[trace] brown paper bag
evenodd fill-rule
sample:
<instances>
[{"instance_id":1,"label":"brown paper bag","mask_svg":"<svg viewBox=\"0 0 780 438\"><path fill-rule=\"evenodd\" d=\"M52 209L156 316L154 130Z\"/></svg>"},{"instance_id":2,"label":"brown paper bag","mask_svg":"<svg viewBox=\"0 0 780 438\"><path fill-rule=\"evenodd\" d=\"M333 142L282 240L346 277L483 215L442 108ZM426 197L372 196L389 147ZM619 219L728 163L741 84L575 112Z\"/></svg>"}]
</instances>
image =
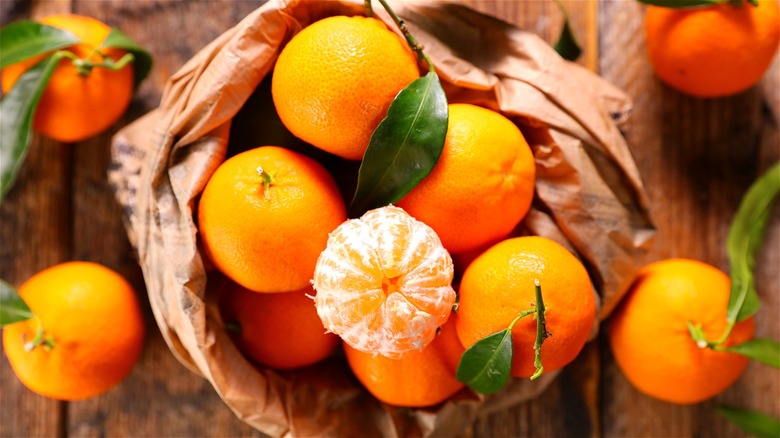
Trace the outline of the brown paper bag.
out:
<instances>
[{"instance_id":1,"label":"brown paper bag","mask_svg":"<svg viewBox=\"0 0 780 438\"><path fill-rule=\"evenodd\" d=\"M208 379L225 402L241 419L267 434L293 436L407 436L412 435L447 436L460 433L478 415L537 396L555 376L553 372L536 381L514 379L504 391L488 399L465 389L441 405L427 409L403 409L382 405L360 387L339 355L314 366L290 372L279 372L254 366L239 353L224 330L219 313L206 290L206 272L198 250L193 212L195 200L232 145L255 138L274 138L274 128L257 123L274 113L260 83L270 72L281 47L297 31L316 20L336 14L363 14L363 1L271 0L203 49L168 81L160 107L119 132L113 139L109 179L126 214L128 235L138 254L155 318L170 349L184 365ZM519 124L536 156L537 181L534 205L523 225L528 232L553 238L577 253L586 264L601 302L601 320L612 310L624 292L654 231L647 209L647 198L634 163L616 124L626 118L632 106L624 94L577 65L564 61L539 37L457 4L419 0L392 3L434 62L451 102L471 102L499 110ZM241 123L242 115L254 110L250 123ZM380 17L394 28L388 17L376 8Z\"/></svg>"}]
</instances>

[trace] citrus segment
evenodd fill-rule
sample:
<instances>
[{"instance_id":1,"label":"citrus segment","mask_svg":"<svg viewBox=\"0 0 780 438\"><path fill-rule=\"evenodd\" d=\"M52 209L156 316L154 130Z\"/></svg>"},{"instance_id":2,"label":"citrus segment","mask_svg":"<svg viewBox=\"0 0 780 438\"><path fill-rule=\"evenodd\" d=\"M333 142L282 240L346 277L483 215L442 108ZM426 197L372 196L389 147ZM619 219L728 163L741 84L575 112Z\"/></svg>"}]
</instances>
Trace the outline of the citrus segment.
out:
<instances>
[{"instance_id":1,"label":"citrus segment","mask_svg":"<svg viewBox=\"0 0 780 438\"><path fill-rule=\"evenodd\" d=\"M318 259L314 275L314 286L317 291L316 304L318 313L325 327L357 350L396 358L408 351L419 350L432 341L437 330L448 318L455 300L455 293L451 286L453 275L452 260L433 230L410 216L400 208L389 206L369 211L360 218L347 221L330 234L326 248Z\"/></svg>"}]
</instances>

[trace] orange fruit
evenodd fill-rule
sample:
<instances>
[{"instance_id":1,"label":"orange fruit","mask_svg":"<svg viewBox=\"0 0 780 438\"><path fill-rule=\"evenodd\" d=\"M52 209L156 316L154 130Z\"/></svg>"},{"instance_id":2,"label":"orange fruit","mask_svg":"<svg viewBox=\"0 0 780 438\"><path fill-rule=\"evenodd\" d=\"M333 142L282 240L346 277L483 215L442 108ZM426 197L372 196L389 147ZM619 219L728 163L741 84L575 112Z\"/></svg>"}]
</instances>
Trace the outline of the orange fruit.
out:
<instances>
[{"instance_id":1,"label":"orange fruit","mask_svg":"<svg viewBox=\"0 0 780 438\"><path fill-rule=\"evenodd\" d=\"M298 291L271 294L257 293L249 290L229 280L225 280L220 286L219 295L219 306L229 332L240 350L249 357L259 363L275 369L293 369L313 364L324 359L332 353L339 343L339 338L333 334L327 334L317 314L312 297L315 293L310 286Z\"/></svg>"},{"instance_id":2,"label":"orange fruit","mask_svg":"<svg viewBox=\"0 0 780 438\"><path fill-rule=\"evenodd\" d=\"M416 59L406 43L377 19L362 17L333 16L318 21L306 27L289 41L279 56L272 77L272 95L277 112L283 123L295 136L319 148L347 159L358 160L362 158L374 130L387 113L387 109L397 93L419 76Z\"/></svg>"},{"instance_id":3,"label":"orange fruit","mask_svg":"<svg viewBox=\"0 0 780 438\"><path fill-rule=\"evenodd\" d=\"M86 262L70 262L54 266L38 273L23 284L17 291L36 317L3 327L3 346L12 369L26 387L41 395L62 400L81 400L101 394L118 384L129 375L142 350L144 334L144 322L137 296L128 282L115 272L98 264ZM28 351L24 344L35 339L39 328L43 328L43 339L50 339L54 346L37 345Z\"/></svg>"},{"instance_id":4,"label":"orange fruit","mask_svg":"<svg viewBox=\"0 0 780 438\"><path fill-rule=\"evenodd\" d=\"M731 95L746 90L759 81L768 68L780 42L780 17L777 0L761 0L757 8L745 2L740 6L725 4L696 8L676 9L653 6L647 6L644 22L648 53L655 71L659 78L672 87L687 94L700 97L715 97Z\"/></svg>"},{"instance_id":5,"label":"orange fruit","mask_svg":"<svg viewBox=\"0 0 780 438\"><path fill-rule=\"evenodd\" d=\"M419 351L411 351L404 354L398 359L392 359L379 355L358 351L347 344L343 346L351 370L368 391L381 401L387 404L404 407L423 407L435 405L450 397L465 386L455 378L458 365L464 350L457 336L452 317L441 329L441 333L427 346Z\"/></svg>"},{"instance_id":6,"label":"orange fruit","mask_svg":"<svg viewBox=\"0 0 780 438\"><path fill-rule=\"evenodd\" d=\"M701 325L708 340L716 340L724 333L727 325L726 314L730 291L730 278L714 267L697 261L685 259L669 259L650 264L640 270L631 288L610 318L608 329L608 337L615 360L628 380L643 393L664 401L683 404L700 402L719 394L736 381L748 363L748 359L738 354L716 351L698 346L691 336L687 327L688 322ZM725 345L733 345L753 339L754 321L752 317L735 325Z\"/></svg>"},{"instance_id":7,"label":"orange fruit","mask_svg":"<svg viewBox=\"0 0 780 438\"><path fill-rule=\"evenodd\" d=\"M595 322L595 301L592 284L583 265L574 255L561 245L549 239L535 236L508 239L493 246L474 260L465 271L460 285L457 327L459 337L466 349L483 338L506 328L523 310L530 309L535 301L534 279L540 280L543 300L546 308L546 330L553 335L544 341L541 352L541 357L545 372L553 371L564 366L573 360L583 347ZM513 356L511 375L517 377L530 377L534 372L534 344L536 336L536 320L529 316L519 321L512 330Z\"/></svg>"},{"instance_id":8,"label":"orange fruit","mask_svg":"<svg viewBox=\"0 0 780 438\"><path fill-rule=\"evenodd\" d=\"M451 104L449 108L449 124L443 151L438 162L430 174L397 203L416 218L426 223L436 231L445 247L452 253L471 251L495 242L508 235L523 218L530 207L534 192L535 166L534 158L529 146L517 126L501 114L484 108L467 104Z\"/></svg>"},{"instance_id":9,"label":"orange fruit","mask_svg":"<svg viewBox=\"0 0 780 438\"><path fill-rule=\"evenodd\" d=\"M361 218L348 220L331 233L327 246L317 261L313 283L317 293L315 300L318 314L328 330L341 336L346 343L360 351L396 358L409 351L421 350L433 340L437 330L448 318L455 300L455 293L451 286L453 275L452 260L433 230L397 207L387 206L368 211Z\"/></svg>"},{"instance_id":10,"label":"orange fruit","mask_svg":"<svg viewBox=\"0 0 780 438\"><path fill-rule=\"evenodd\" d=\"M80 74L72 60L65 58L60 61L50 79L35 111L33 128L45 135L61 142L77 142L93 136L107 129L123 115L131 101L134 84L134 74L132 65L128 64L118 71L96 66L86 75ZM125 50L113 49L96 50L110 33L110 28L103 23L90 17L69 14L47 16L39 22L73 33L82 42L66 48L80 59L88 59L95 63L102 62L104 55L116 61L126 54ZM2 72L2 90L7 94L21 75L43 58L39 56L7 67Z\"/></svg>"},{"instance_id":11,"label":"orange fruit","mask_svg":"<svg viewBox=\"0 0 780 438\"><path fill-rule=\"evenodd\" d=\"M259 292L285 292L303 289L310 283L318 256L325 247L329 233L346 219L345 207L334 180L319 163L303 155L277 146L263 146L235 155L220 165L208 181L201 197L198 210L199 228L206 253L218 269L233 280L251 290Z\"/></svg>"}]
</instances>

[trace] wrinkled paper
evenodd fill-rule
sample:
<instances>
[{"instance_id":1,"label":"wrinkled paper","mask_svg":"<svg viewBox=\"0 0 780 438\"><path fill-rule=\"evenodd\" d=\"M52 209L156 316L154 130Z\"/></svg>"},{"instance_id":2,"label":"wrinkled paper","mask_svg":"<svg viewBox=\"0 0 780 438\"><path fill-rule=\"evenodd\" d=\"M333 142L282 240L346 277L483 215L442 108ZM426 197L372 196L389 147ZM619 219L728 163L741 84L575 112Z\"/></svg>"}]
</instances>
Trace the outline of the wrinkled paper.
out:
<instances>
[{"instance_id":1,"label":"wrinkled paper","mask_svg":"<svg viewBox=\"0 0 780 438\"><path fill-rule=\"evenodd\" d=\"M274 137L275 126L262 125L271 112L267 96L256 97L256 89L272 69L281 47L300 29L328 15L363 15L363 1L271 0L205 47L168 81L159 107L120 131L113 139L109 179L125 215L128 237L137 251L154 315L167 344L181 363L210 381L223 400L241 419L264 433L279 436L449 436L461 433L479 414L496 411L537 396L558 373L550 373L535 381L513 379L501 393L487 398L465 389L438 406L422 410L384 406L364 390L351 375L341 354L308 368L283 373L253 365L240 354L225 331L211 291L197 241L195 203L208 179L236 142ZM451 102L470 102L501 111L520 126L534 151L537 170L535 201L523 224L524 233L551 237L574 251L588 267L600 304L599 319L605 318L624 294L654 233L646 195L636 167L618 127L627 117L632 106L626 95L579 65L564 61L539 36L457 4L416 0L391 3L431 57ZM251 113L252 95L266 109ZM389 17L376 6L377 15L395 30ZM239 123L241 116L252 123Z\"/></svg>"}]
</instances>

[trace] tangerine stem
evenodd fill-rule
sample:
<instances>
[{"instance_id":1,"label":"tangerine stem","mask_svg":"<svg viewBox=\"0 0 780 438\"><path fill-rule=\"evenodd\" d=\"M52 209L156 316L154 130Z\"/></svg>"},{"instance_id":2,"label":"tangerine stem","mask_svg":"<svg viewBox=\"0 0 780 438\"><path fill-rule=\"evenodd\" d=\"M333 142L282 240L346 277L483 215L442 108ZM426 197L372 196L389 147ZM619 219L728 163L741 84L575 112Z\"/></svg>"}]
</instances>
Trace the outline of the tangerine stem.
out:
<instances>
[{"instance_id":1,"label":"tangerine stem","mask_svg":"<svg viewBox=\"0 0 780 438\"><path fill-rule=\"evenodd\" d=\"M131 52L126 54L121 58L115 62L109 58L104 58L104 62L97 63L93 62L88 59L83 59L71 52L66 50L60 50L54 54L65 58L71 59L71 60L79 75L84 76L88 76L91 72L93 68L98 67L106 68L113 71L117 71L122 69L128 64L134 61L134 56Z\"/></svg>"},{"instance_id":2,"label":"tangerine stem","mask_svg":"<svg viewBox=\"0 0 780 438\"><path fill-rule=\"evenodd\" d=\"M406 24L392 9L388 4L386 0L379 0L383 7L392 18L406 39L409 46L415 53L420 61L424 61L426 64L430 72L435 73L435 69L431 60L423 51L423 47L410 32Z\"/></svg>"},{"instance_id":3,"label":"tangerine stem","mask_svg":"<svg viewBox=\"0 0 780 438\"><path fill-rule=\"evenodd\" d=\"M264 194L266 199L270 199L270 194L269 189L273 182L273 176L264 170L262 166L258 166L256 170L258 174L262 180L262 185Z\"/></svg>"},{"instance_id":4,"label":"tangerine stem","mask_svg":"<svg viewBox=\"0 0 780 438\"><path fill-rule=\"evenodd\" d=\"M45 332L40 319L36 316L34 316L38 326L36 331L36 335L34 339L30 341L25 342L24 347L25 351L30 352L34 350L37 347L42 345L48 352L55 346L55 342L52 336L45 336Z\"/></svg>"},{"instance_id":5,"label":"tangerine stem","mask_svg":"<svg viewBox=\"0 0 780 438\"><path fill-rule=\"evenodd\" d=\"M540 281L538 279L534 279L536 304L535 308L537 323L537 327L536 338L534 346L535 357L534 361L534 365L536 369L530 380L534 380L540 376L544 370L541 359L541 349L544 341L549 335L546 329L546 325L545 314L546 310L543 300Z\"/></svg>"}]
</instances>

